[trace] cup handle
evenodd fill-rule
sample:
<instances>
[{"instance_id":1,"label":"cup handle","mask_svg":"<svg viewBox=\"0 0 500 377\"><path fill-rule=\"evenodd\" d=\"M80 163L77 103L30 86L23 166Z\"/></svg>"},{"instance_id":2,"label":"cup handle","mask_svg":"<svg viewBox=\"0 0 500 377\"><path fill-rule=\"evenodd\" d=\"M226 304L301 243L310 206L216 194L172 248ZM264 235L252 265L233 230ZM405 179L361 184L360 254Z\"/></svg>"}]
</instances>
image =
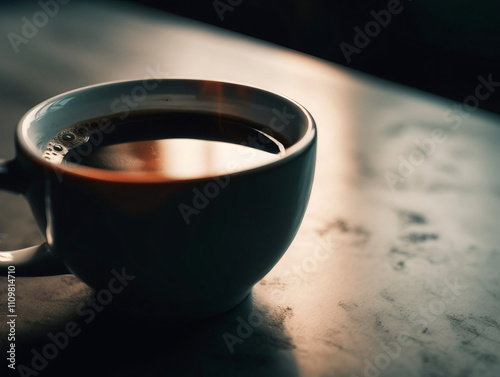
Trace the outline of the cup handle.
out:
<instances>
[{"instance_id":1,"label":"cup handle","mask_svg":"<svg viewBox=\"0 0 500 377\"><path fill-rule=\"evenodd\" d=\"M16 276L44 276L70 273L61 261L51 253L47 242L39 245L17 250L9 251L0 251L0 276L5 276L14 270ZM24 194L27 184L27 180L20 167L18 161L14 159L15 160L5 161L0 160L0 189L6 190L16 194Z\"/></svg>"}]
</instances>

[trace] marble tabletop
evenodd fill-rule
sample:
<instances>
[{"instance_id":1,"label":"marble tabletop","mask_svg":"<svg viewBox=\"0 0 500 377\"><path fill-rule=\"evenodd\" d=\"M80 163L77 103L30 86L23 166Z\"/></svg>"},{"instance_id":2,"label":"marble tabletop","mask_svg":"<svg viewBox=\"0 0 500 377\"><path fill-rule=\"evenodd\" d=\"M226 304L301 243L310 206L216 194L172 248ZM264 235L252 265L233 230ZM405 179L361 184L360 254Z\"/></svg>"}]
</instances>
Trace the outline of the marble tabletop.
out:
<instances>
[{"instance_id":1,"label":"marble tabletop","mask_svg":"<svg viewBox=\"0 0 500 377\"><path fill-rule=\"evenodd\" d=\"M283 94L300 102L311 112L318 125L318 162L310 203L298 235L280 262L253 290L252 295L232 311L213 319L182 325L130 320L110 307L91 306L95 293L71 275L17 278L16 364L19 368L13 375L30 376L305 376L390 377L461 376L496 377L500 375L500 173L500 117L476 109L478 103L496 95L499 84L492 75L478 76L478 88L459 104L254 39L164 13L112 3L59 1L45 21L39 3L0 8L0 111L2 118L0 129L1 158L13 158L13 133L17 122L28 109L47 98L72 89L101 82L155 76L212 79L242 83ZM0 192L0 249L11 250L44 241L22 198ZM0 375L7 375L7 279L0 277L0 346L2 353ZM76 335L67 341L61 335L70 323ZM25 20L39 22L35 32L24 27Z\"/></svg>"}]
</instances>

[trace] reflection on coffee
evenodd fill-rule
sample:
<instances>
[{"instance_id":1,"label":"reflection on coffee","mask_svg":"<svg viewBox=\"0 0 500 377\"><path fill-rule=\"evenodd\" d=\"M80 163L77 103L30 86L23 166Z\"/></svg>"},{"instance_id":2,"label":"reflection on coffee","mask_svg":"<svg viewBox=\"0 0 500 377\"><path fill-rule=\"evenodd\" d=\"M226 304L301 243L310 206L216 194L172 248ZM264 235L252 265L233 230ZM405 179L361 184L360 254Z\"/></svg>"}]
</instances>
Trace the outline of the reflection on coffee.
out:
<instances>
[{"instance_id":1,"label":"reflection on coffee","mask_svg":"<svg viewBox=\"0 0 500 377\"><path fill-rule=\"evenodd\" d=\"M277 160L283 155L287 142L282 136L274 134L270 135L260 131L264 127L239 119L211 114L193 113L140 113L136 112L122 120L110 117L91 120L77 123L58 133L47 145L44 151L44 158L53 163L60 164L75 164L107 170L134 172L150 172L174 178L190 178L200 176L210 176L226 174L235 170L246 169Z\"/></svg>"}]
</instances>

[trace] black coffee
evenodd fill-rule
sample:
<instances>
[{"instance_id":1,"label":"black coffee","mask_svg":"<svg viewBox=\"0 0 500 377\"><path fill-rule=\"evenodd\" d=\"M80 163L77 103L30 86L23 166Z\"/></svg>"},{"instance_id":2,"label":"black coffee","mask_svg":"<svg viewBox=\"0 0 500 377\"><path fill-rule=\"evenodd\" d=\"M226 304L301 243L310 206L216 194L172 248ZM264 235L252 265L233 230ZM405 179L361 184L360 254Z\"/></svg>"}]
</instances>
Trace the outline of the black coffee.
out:
<instances>
[{"instance_id":1,"label":"black coffee","mask_svg":"<svg viewBox=\"0 0 500 377\"><path fill-rule=\"evenodd\" d=\"M124 119L109 117L80 122L62 131L47 144L44 153L44 158L56 164L65 164L70 163L108 170L136 172L154 172L174 178L187 178L202 175L219 175L280 159L288 142L279 135L269 135L259 130L264 127L243 120L219 115L197 113L153 112L131 113Z\"/></svg>"}]
</instances>

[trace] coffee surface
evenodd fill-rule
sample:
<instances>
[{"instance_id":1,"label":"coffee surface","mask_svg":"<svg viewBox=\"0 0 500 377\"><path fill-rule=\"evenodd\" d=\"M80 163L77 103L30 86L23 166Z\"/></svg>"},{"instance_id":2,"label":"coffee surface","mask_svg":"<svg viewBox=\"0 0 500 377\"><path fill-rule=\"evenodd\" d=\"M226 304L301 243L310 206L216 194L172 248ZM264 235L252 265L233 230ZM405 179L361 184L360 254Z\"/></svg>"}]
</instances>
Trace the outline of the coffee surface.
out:
<instances>
[{"instance_id":1,"label":"coffee surface","mask_svg":"<svg viewBox=\"0 0 500 377\"><path fill-rule=\"evenodd\" d=\"M159 113L132 114L125 119L113 118L109 117L80 122L59 132L46 146L43 157L54 164L74 164L114 171L143 172L152 172L174 178L185 178L220 175L272 162L280 158L284 151L284 145L275 138L258 130L258 126L242 120L206 114L192 113Z\"/></svg>"}]
</instances>

